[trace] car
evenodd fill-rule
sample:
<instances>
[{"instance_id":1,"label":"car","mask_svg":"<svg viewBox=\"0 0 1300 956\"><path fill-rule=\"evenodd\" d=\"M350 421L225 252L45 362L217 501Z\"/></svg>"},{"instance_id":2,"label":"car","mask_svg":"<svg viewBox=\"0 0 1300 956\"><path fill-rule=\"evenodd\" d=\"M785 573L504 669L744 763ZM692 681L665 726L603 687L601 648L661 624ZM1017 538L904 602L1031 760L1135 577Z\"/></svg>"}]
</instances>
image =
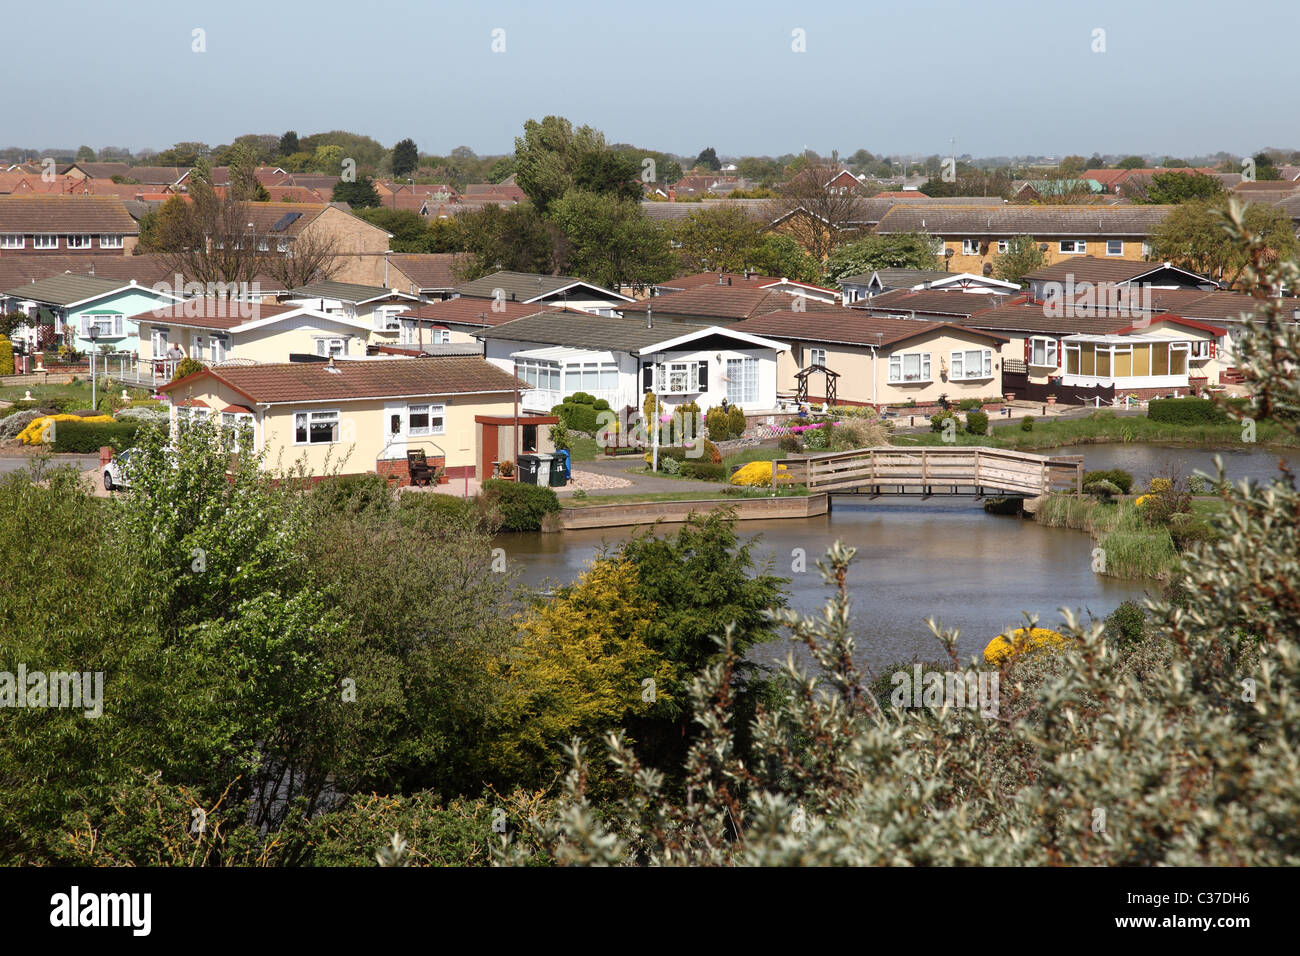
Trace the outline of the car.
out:
<instances>
[{"instance_id":1,"label":"car","mask_svg":"<svg viewBox=\"0 0 1300 956\"><path fill-rule=\"evenodd\" d=\"M103 477L103 484L105 491L111 492L115 490L129 490L129 484L126 473L130 461L133 456L134 449L127 449L114 456L105 466Z\"/></svg>"}]
</instances>

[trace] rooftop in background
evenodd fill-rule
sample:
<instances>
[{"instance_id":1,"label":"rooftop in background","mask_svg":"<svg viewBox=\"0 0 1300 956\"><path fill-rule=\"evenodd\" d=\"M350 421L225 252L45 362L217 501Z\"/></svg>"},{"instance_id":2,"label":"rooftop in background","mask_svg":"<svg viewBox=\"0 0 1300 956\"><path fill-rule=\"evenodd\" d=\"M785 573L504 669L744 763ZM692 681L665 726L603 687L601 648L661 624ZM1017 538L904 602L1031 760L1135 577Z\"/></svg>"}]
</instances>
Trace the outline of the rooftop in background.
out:
<instances>
[{"instance_id":1,"label":"rooftop in background","mask_svg":"<svg viewBox=\"0 0 1300 956\"><path fill-rule=\"evenodd\" d=\"M837 309L833 315L797 313L784 311L756 317L734 325L730 328L788 339L813 342L874 346L885 346L941 330L959 330L1000 341L1006 337L945 322L934 322L867 314L860 310Z\"/></svg>"},{"instance_id":2,"label":"rooftop in background","mask_svg":"<svg viewBox=\"0 0 1300 956\"><path fill-rule=\"evenodd\" d=\"M780 277L764 276L753 273L703 272L674 278L657 284L656 288L669 291L679 291L711 286L726 286L747 285L758 286L781 281Z\"/></svg>"},{"instance_id":3,"label":"rooftop in background","mask_svg":"<svg viewBox=\"0 0 1300 956\"><path fill-rule=\"evenodd\" d=\"M411 294L398 292L382 286L374 286L330 280L322 280L290 291L289 296L303 298L322 298L357 304L395 297L412 298Z\"/></svg>"},{"instance_id":4,"label":"rooftop in background","mask_svg":"<svg viewBox=\"0 0 1300 956\"><path fill-rule=\"evenodd\" d=\"M690 337L704 338L711 333L721 333L730 338L740 337L761 347L772 347L785 350L784 343L767 341L756 337L748 330L707 325L670 328L649 328L639 323L611 317L585 315L570 310L562 312L544 312L522 318L475 334L479 339L494 339L542 345L564 346L593 351L611 351L635 353Z\"/></svg>"},{"instance_id":5,"label":"rooftop in background","mask_svg":"<svg viewBox=\"0 0 1300 956\"><path fill-rule=\"evenodd\" d=\"M137 222L132 218L122 200L116 197L45 195L0 196L0 233L37 234L65 234L69 233L139 235Z\"/></svg>"},{"instance_id":6,"label":"rooftop in background","mask_svg":"<svg viewBox=\"0 0 1300 956\"><path fill-rule=\"evenodd\" d=\"M132 283L102 277L70 274L60 274L5 291L5 295L57 306L66 306L116 292ZM141 287L146 292L149 287Z\"/></svg>"},{"instance_id":7,"label":"rooftop in background","mask_svg":"<svg viewBox=\"0 0 1300 956\"><path fill-rule=\"evenodd\" d=\"M995 308L1008 302L1009 296L944 290L911 291L899 289L881 294L854 304L851 308L855 311L883 311L898 314L919 314L958 317L963 318L988 309Z\"/></svg>"},{"instance_id":8,"label":"rooftop in background","mask_svg":"<svg viewBox=\"0 0 1300 956\"><path fill-rule=\"evenodd\" d=\"M877 230L880 234L924 232L947 239L956 236L1048 236L1147 237L1175 207L1166 205L1086 205L1078 206L1044 205L965 206L953 205L921 206L900 204L894 206L880 221Z\"/></svg>"},{"instance_id":9,"label":"rooftop in background","mask_svg":"<svg viewBox=\"0 0 1300 956\"><path fill-rule=\"evenodd\" d=\"M461 297L416 305L400 314L399 318L412 317L435 323L454 324L483 327L497 326L521 318L539 313L539 305L517 302L494 302L480 298Z\"/></svg>"},{"instance_id":10,"label":"rooftop in background","mask_svg":"<svg viewBox=\"0 0 1300 956\"><path fill-rule=\"evenodd\" d=\"M461 296L485 299L495 298L499 289L507 301L531 302L544 297L551 296L572 288L583 287L613 299L631 302L630 298L581 279L567 276L552 276L505 271L500 271L454 287L454 291Z\"/></svg>"},{"instance_id":11,"label":"rooftop in background","mask_svg":"<svg viewBox=\"0 0 1300 956\"><path fill-rule=\"evenodd\" d=\"M287 314L308 311L301 306L289 304L250 304L224 298L192 298L167 309L147 310L137 315L140 320L157 323L170 323L178 325L219 330L229 330L253 321L259 321ZM353 321L339 316L328 317L349 324Z\"/></svg>"},{"instance_id":12,"label":"rooftop in background","mask_svg":"<svg viewBox=\"0 0 1300 956\"><path fill-rule=\"evenodd\" d=\"M879 269L874 272L842 277L838 280L841 286L846 284L857 285L866 285L876 276L886 289L911 289L928 282L941 281L952 278L952 273L942 270L915 269L898 267Z\"/></svg>"},{"instance_id":13,"label":"rooftop in background","mask_svg":"<svg viewBox=\"0 0 1300 956\"><path fill-rule=\"evenodd\" d=\"M1118 259L1102 259L1092 256L1079 256L1029 273L1024 278L1031 282L1064 282L1071 278L1076 282L1096 282L1126 283L1167 270L1184 275L1189 280L1217 286L1212 280L1164 262L1147 262Z\"/></svg>"},{"instance_id":14,"label":"rooftop in background","mask_svg":"<svg viewBox=\"0 0 1300 956\"><path fill-rule=\"evenodd\" d=\"M529 386L478 357L447 356L423 358L395 358L294 363L240 367L225 366L200 372L162 387L160 391L184 393L208 375L256 403L269 405L295 402L431 396L436 395L512 392Z\"/></svg>"},{"instance_id":15,"label":"rooftop in background","mask_svg":"<svg viewBox=\"0 0 1300 956\"><path fill-rule=\"evenodd\" d=\"M456 266L468 258L464 253L429 253L421 254L391 253L386 256L388 262L414 283L419 291L451 291L456 285Z\"/></svg>"},{"instance_id":16,"label":"rooftop in background","mask_svg":"<svg viewBox=\"0 0 1300 956\"><path fill-rule=\"evenodd\" d=\"M676 316L700 322L717 321L728 323L779 310L824 311L837 311L840 306L782 292L742 285L721 286L711 285L651 297L617 309L626 317L643 317L648 310L653 315Z\"/></svg>"}]
</instances>

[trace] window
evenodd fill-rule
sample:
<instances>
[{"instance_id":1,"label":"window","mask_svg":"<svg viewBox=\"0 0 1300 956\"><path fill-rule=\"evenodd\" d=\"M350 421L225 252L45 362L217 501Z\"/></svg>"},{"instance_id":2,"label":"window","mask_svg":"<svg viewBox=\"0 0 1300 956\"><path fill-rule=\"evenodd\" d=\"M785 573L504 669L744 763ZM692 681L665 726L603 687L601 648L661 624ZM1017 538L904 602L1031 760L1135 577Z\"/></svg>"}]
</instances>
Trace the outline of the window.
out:
<instances>
[{"instance_id":1,"label":"window","mask_svg":"<svg viewBox=\"0 0 1300 956\"><path fill-rule=\"evenodd\" d=\"M204 421L209 418L211 410L207 407L195 406L176 406L176 419L178 430L183 430L191 424Z\"/></svg>"},{"instance_id":2,"label":"window","mask_svg":"<svg viewBox=\"0 0 1300 956\"><path fill-rule=\"evenodd\" d=\"M518 376L534 388L559 391L561 387L561 369L559 363L531 359L518 361Z\"/></svg>"},{"instance_id":3,"label":"window","mask_svg":"<svg viewBox=\"0 0 1300 956\"><path fill-rule=\"evenodd\" d=\"M1046 338L1032 338L1030 342L1029 355L1029 365L1054 368L1058 365L1057 354L1057 344L1054 339Z\"/></svg>"},{"instance_id":4,"label":"window","mask_svg":"<svg viewBox=\"0 0 1300 956\"><path fill-rule=\"evenodd\" d=\"M441 404L420 404L418 405L409 405L407 410L408 422L408 434L414 436L444 434L445 406Z\"/></svg>"},{"instance_id":5,"label":"window","mask_svg":"<svg viewBox=\"0 0 1300 956\"><path fill-rule=\"evenodd\" d=\"M758 401L758 360L749 356L744 358L728 358L726 365L727 370L726 397L730 404L752 404Z\"/></svg>"},{"instance_id":6,"label":"window","mask_svg":"<svg viewBox=\"0 0 1300 956\"><path fill-rule=\"evenodd\" d=\"M1141 254L1145 257L1149 257L1152 251L1150 243L1144 240L1141 245Z\"/></svg>"},{"instance_id":7,"label":"window","mask_svg":"<svg viewBox=\"0 0 1300 956\"><path fill-rule=\"evenodd\" d=\"M618 367L612 363L588 362L581 363L573 362L567 364L564 369L564 394L569 395L579 391L592 392L601 390L608 391L616 390L618 386Z\"/></svg>"},{"instance_id":8,"label":"window","mask_svg":"<svg viewBox=\"0 0 1300 956\"><path fill-rule=\"evenodd\" d=\"M931 381L931 358L929 353L905 353L890 355L889 376L889 382L894 383L927 382Z\"/></svg>"},{"instance_id":9,"label":"window","mask_svg":"<svg viewBox=\"0 0 1300 956\"><path fill-rule=\"evenodd\" d=\"M151 329L150 338L152 355L156 358L164 356L169 347L169 328L156 328Z\"/></svg>"},{"instance_id":10,"label":"window","mask_svg":"<svg viewBox=\"0 0 1300 956\"><path fill-rule=\"evenodd\" d=\"M657 367L657 375L656 392L660 394L680 394L696 391L692 363L684 362L675 362Z\"/></svg>"},{"instance_id":11,"label":"window","mask_svg":"<svg viewBox=\"0 0 1300 956\"><path fill-rule=\"evenodd\" d=\"M1190 358L1193 360L1207 360L1210 356L1210 344L1209 340L1199 340L1190 343Z\"/></svg>"},{"instance_id":12,"label":"window","mask_svg":"<svg viewBox=\"0 0 1300 956\"><path fill-rule=\"evenodd\" d=\"M988 379L992 377L992 351L988 349L980 350L956 351L950 353L951 368L950 379L954 380Z\"/></svg>"},{"instance_id":13,"label":"window","mask_svg":"<svg viewBox=\"0 0 1300 956\"><path fill-rule=\"evenodd\" d=\"M980 255L980 241L977 239L962 239L962 255Z\"/></svg>"},{"instance_id":14,"label":"window","mask_svg":"<svg viewBox=\"0 0 1300 956\"><path fill-rule=\"evenodd\" d=\"M258 241L257 250L264 252L269 251L269 242L267 238L263 237Z\"/></svg>"},{"instance_id":15,"label":"window","mask_svg":"<svg viewBox=\"0 0 1300 956\"><path fill-rule=\"evenodd\" d=\"M23 235L19 234L5 234L0 236L0 249L20 249L24 248L25 240Z\"/></svg>"},{"instance_id":16,"label":"window","mask_svg":"<svg viewBox=\"0 0 1300 956\"><path fill-rule=\"evenodd\" d=\"M1059 252L1063 254L1082 254L1086 252L1086 241L1082 240L1061 240L1059 243Z\"/></svg>"},{"instance_id":17,"label":"window","mask_svg":"<svg viewBox=\"0 0 1300 956\"><path fill-rule=\"evenodd\" d=\"M521 441L524 453L535 453L537 450L537 444L538 426L534 425L524 425L521 429Z\"/></svg>"},{"instance_id":18,"label":"window","mask_svg":"<svg viewBox=\"0 0 1300 956\"><path fill-rule=\"evenodd\" d=\"M809 353L809 365L814 366L819 365L825 367L827 361L826 350L823 348L810 348Z\"/></svg>"},{"instance_id":19,"label":"window","mask_svg":"<svg viewBox=\"0 0 1300 956\"><path fill-rule=\"evenodd\" d=\"M221 430L225 447L232 451L244 450L248 451L253 449L253 417L252 413L232 412L222 412L221 417Z\"/></svg>"},{"instance_id":20,"label":"window","mask_svg":"<svg viewBox=\"0 0 1300 956\"><path fill-rule=\"evenodd\" d=\"M339 441L340 414L336 409L332 411L295 412L295 444L331 444Z\"/></svg>"},{"instance_id":21,"label":"window","mask_svg":"<svg viewBox=\"0 0 1300 956\"><path fill-rule=\"evenodd\" d=\"M1010 244L1010 240L998 240L997 245L997 250L999 254L1006 254L1009 250Z\"/></svg>"},{"instance_id":22,"label":"window","mask_svg":"<svg viewBox=\"0 0 1300 956\"><path fill-rule=\"evenodd\" d=\"M67 236L67 248L72 249L89 249L92 245L92 235L71 235Z\"/></svg>"},{"instance_id":23,"label":"window","mask_svg":"<svg viewBox=\"0 0 1300 956\"><path fill-rule=\"evenodd\" d=\"M1120 240L1107 240L1106 245L1106 256L1122 256L1124 251L1124 242Z\"/></svg>"},{"instance_id":24,"label":"window","mask_svg":"<svg viewBox=\"0 0 1300 956\"><path fill-rule=\"evenodd\" d=\"M123 236L119 234L102 234L99 238L100 249L119 249L123 248Z\"/></svg>"},{"instance_id":25,"label":"window","mask_svg":"<svg viewBox=\"0 0 1300 956\"><path fill-rule=\"evenodd\" d=\"M106 314L98 313L82 315L82 335L86 337L90 336L92 328L96 329L97 336L102 338L119 337L123 334L123 316L119 314Z\"/></svg>"},{"instance_id":26,"label":"window","mask_svg":"<svg viewBox=\"0 0 1300 956\"><path fill-rule=\"evenodd\" d=\"M58 249L58 235L33 235L33 249Z\"/></svg>"},{"instance_id":27,"label":"window","mask_svg":"<svg viewBox=\"0 0 1300 956\"><path fill-rule=\"evenodd\" d=\"M347 356L347 339L343 337L320 337L315 339L316 351L317 356L334 357Z\"/></svg>"},{"instance_id":28,"label":"window","mask_svg":"<svg viewBox=\"0 0 1300 956\"><path fill-rule=\"evenodd\" d=\"M290 244L288 240L281 239L277 241L277 252L282 253L288 253L290 249Z\"/></svg>"},{"instance_id":29,"label":"window","mask_svg":"<svg viewBox=\"0 0 1300 956\"><path fill-rule=\"evenodd\" d=\"M378 330L395 330L400 327L396 316L405 310L402 306L377 307L373 313L374 319L374 328Z\"/></svg>"},{"instance_id":30,"label":"window","mask_svg":"<svg viewBox=\"0 0 1300 956\"><path fill-rule=\"evenodd\" d=\"M218 364L224 362L227 356L229 345L227 337L214 335L211 338L209 345L209 356L210 364Z\"/></svg>"}]
</instances>

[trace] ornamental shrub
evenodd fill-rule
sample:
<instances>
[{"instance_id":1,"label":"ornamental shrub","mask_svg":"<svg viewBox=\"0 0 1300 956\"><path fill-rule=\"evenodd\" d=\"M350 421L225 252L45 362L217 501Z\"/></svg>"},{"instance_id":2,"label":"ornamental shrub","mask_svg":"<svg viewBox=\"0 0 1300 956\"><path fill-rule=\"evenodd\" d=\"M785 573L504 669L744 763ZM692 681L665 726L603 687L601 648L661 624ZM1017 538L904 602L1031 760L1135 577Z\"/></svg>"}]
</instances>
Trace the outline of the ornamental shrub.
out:
<instances>
[{"instance_id":1,"label":"ornamental shrub","mask_svg":"<svg viewBox=\"0 0 1300 956\"><path fill-rule=\"evenodd\" d=\"M14 375L15 365L14 355L11 343L7 336L0 335L0 376Z\"/></svg>"},{"instance_id":2,"label":"ornamental shrub","mask_svg":"<svg viewBox=\"0 0 1300 956\"><path fill-rule=\"evenodd\" d=\"M777 441L778 449L787 453L799 453L802 449L802 445L798 438L793 435L784 435Z\"/></svg>"},{"instance_id":3,"label":"ornamental shrub","mask_svg":"<svg viewBox=\"0 0 1300 956\"><path fill-rule=\"evenodd\" d=\"M1085 486L1094 481L1108 481L1117 486L1120 494L1129 494L1134 482L1133 474L1121 469L1085 471L1081 483Z\"/></svg>"},{"instance_id":4,"label":"ornamental shrub","mask_svg":"<svg viewBox=\"0 0 1300 956\"><path fill-rule=\"evenodd\" d=\"M660 470L666 474L674 476L679 475L682 470L682 461L674 457L661 458L660 465Z\"/></svg>"},{"instance_id":5,"label":"ornamental shrub","mask_svg":"<svg viewBox=\"0 0 1300 956\"><path fill-rule=\"evenodd\" d=\"M41 444L50 440L49 430L52 423L59 423L55 429L56 433L65 427L62 423L78 422L97 423L110 423L115 420L110 416L100 416L86 417L70 414L60 414L39 417L31 421L18 436L19 440L25 444Z\"/></svg>"},{"instance_id":6,"label":"ornamental shrub","mask_svg":"<svg viewBox=\"0 0 1300 956\"><path fill-rule=\"evenodd\" d=\"M956 414L953 410L949 409L940 412L930 417L931 427L931 431L935 433L939 433L943 431L947 420L956 418Z\"/></svg>"},{"instance_id":7,"label":"ornamental shrub","mask_svg":"<svg viewBox=\"0 0 1300 956\"><path fill-rule=\"evenodd\" d=\"M482 484L481 498L499 513L501 521L501 529L507 531L541 531L543 517L560 510L559 502L553 490L524 483L497 479L487 479Z\"/></svg>"},{"instance_id":8,"label":"ornamental shrub","mask_svg":"<svg viewBox=\"0 0 1300 956\"><path fill-rule=\"evenodd\" d=\"M728 412L728 433L731 438L738 438L742 437L746 428L746 420L743 408L737 405L732 405Z\"/></svg>"},{"instance_id":9,"label":"ornamental shrub","mask_svg":"<svg viewBox=\"0 0 1300 956\"><path fill-rule=\"evenodd\" d=\"M1022 628L1014 630L1008 635L999 635L989 642L984 651L985 663L999 667L1003 662L1042 651L1063 648L1068 645L1068 640L1060 633L1049 629L1036 627L1031 629Z\"/></svg>"},{"instance_id":10,"label":"ornamental shrub","mask_svg":"<svg viewBox=\"0 0 1300 956\"><path fill-rule=\"evenodd\" d=\"M731 476L730 483L734 485L752 487L771 487L772 479L772 462L764 460L757 460L744 465ZM785 465L779 465L778 470L778 483L781 483L783 474L789 472Z\"/></svg>"},{"instance_id":11,"label":"ornamental shrub","mask_svg":"<svg viewBox=\"0 0 1300 956\"><path fill-rule=\"evenodd\" d=\"M78 420L62 421L56 426L52 449L56 452L95 453L102 446L109 446L121 450L134 444L142 422L130 420L120 421L83 418Z\"/></svg>"},{"instance_id":12,"label":"ornamental shrub","mask_svg":"<svg viewBox=\"0 0 1300 956\"><path fill-rule=\"evenodd\" d=\"M1034 417L1031 415L1027 415L1022 418L1020 425L1020 429L1025 432L1030 432L1033 430L1034 422Z\"/></svg>"},{"instance_id":13,"label":"ornamental shrub","mask_svg":"<svg viewBox=\"0 0 1300 956\"><path fill-rule=\"evenodd\" d=\"M979 411L972 411L967 413L966 424L966 432L972 435L984 435L988 432L989 418L986 413Z\"/></svg>"},{"instance_id":14,"label":"ornamental shrub","mask_svg":"<svg viewBox=\"0 0 1300 956\"><path fill-rule=\"evenodd\" d=\"M1108 500L1116 495L1120 494L1120 489L1113 482L1106 480L1095 480L1083 485L1083 492L1097 497L1101 499Z\"/></svg>"},{"instance_id":15,"label":"ornamental shrub","mask_svg":"<svg viewBox=\"0 0 1300 956\"><path fill-rule=\"evenodd\" d=\"M687 460L680 465L680 472L683 477L707 481L723 481L726 476L726 467L720 463L707 462L699 460Z\"/></svg>"},{"instance_id":16,"label":"ornamental shrub","mask_svg":"<svg viewBox=\"0 0 1300 956\"><path fill-rule=\"evenodd\" d=\"M716 442L726 441L730 436L730 426L728 414L716 406L708 410L705 419L705 425L708 437L711 441Z\"/></svg>"},{"instance_id":17,"label":"ornamental shrub","mask_svg":"<svg viewBox=\"0 0 1300 956\"><path fill-rule=\"evenodd\" d=\"M186 357L177 364L176 370L172 381L177 381L191 375L205 370L206 367L198 360L190 357Z\"/></svg>"},{"instance_id":18,"label":"ornamental shrub","mask_svg":"<svg viewBox=\"0 0 1300 956\"><path fill-rule=\"evenodd\" d=\"M1151 479L1149 487L1149 491L1154 495L1164 494L1173 490L1174 485L1172 479L1161 477L1156 477Z\"/></svg>"},{"instance_id":19,"label":"ornamental shrub","mask_svg":"<svg viewBox=\"0 0 1300 956\"><path fill-rule=\"evenodd\" d=\"M1148 418L1152 421L1178 425L1226 424L1230 421L1224 409L1211 400L1190 397L1173 399L1155 399L1150 401L1148 407Z\"/></svg>"},{"instance_id":20,"label":"ornamental shrub","mask_svg":"<svg viewBox=\"0 0 1300 956\"><path fill-rule=\"evenodd\" d=\"M1106 637L1123 646L1134 646L1143 638L1147 623L1146 611L1134 601L1126 601L1120 605L1104 621Z\"/></svg>"}]
</instances>

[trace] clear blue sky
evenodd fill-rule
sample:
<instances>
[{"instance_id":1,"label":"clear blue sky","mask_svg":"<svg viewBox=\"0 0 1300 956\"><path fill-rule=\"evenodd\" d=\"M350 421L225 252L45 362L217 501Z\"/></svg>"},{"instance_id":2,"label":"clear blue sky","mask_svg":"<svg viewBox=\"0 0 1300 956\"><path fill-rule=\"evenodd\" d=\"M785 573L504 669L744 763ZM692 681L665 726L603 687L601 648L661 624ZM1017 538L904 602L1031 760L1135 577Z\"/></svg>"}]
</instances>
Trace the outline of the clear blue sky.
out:
<instances>
[{"instance_id":1,"label":"clear blue sky","mask_svg":"<svg viewBox=\"0 0 1300 956\"><path fill-rule=\"evenodd\" d=\"M107 145L161 149L181 140L226 143L241 133L349 129L390 145L406 135L434 154L466 144L481 154L509 151L525 119L555 113L602 129L609 140L692 155L709 144L725 155L867 149L877 153L946 154L953 136L958 154L986 155L1142 152L1177 155L1225 150L1241 154L1267 145L1300 148L1296 0L1230 4L1205 0L935 0L715 3L607 3L591 0L508 2L336 0L186 4L161 0L46 0L9 7L3 19L9 64L0 93L0 145L45 148ZM206 53L191 52L194 28L206 30ZM493 29L505 29L505 53L491 52ZM806 53L792 52L794 29L806 30ZM1094 28L1105 29L1106 52L1092 53Z\"/></svg>"}]
</instances>

